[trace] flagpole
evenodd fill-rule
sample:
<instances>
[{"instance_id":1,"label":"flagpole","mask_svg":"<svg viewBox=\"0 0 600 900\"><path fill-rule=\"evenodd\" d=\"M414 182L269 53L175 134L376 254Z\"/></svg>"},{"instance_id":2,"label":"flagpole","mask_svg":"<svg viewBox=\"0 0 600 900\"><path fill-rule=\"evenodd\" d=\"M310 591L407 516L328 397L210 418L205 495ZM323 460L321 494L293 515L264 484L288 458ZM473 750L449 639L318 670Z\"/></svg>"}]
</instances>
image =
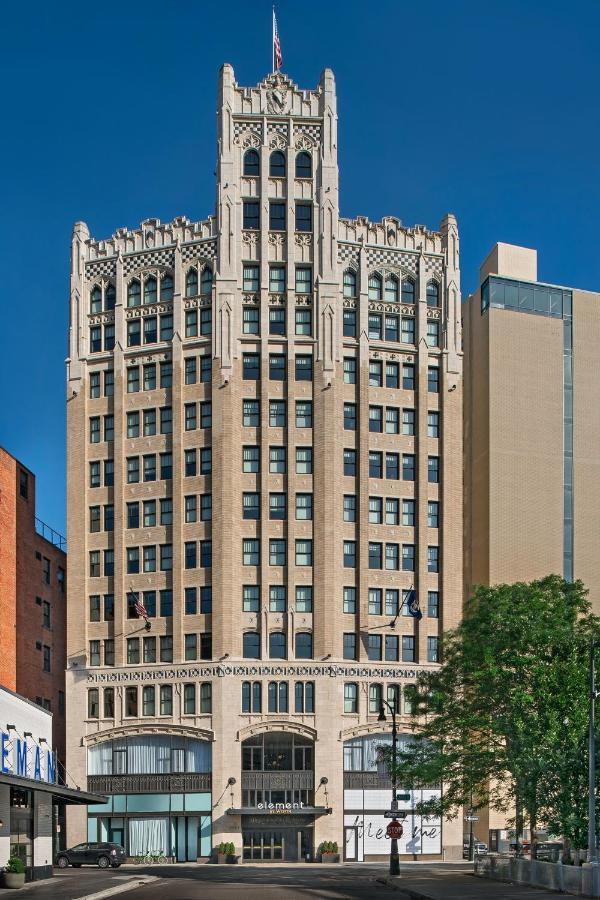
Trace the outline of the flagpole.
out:
<instances>
[{"instance_id":1,"label":"flagpole","mask_svg":"<svg viewBox=\"0 0 600 900\"><path fill-rule=\"evenodd\" d=\"M275 7L273 3L272 12L272 72L275 72Z\"/></svg>"}]
</instances>

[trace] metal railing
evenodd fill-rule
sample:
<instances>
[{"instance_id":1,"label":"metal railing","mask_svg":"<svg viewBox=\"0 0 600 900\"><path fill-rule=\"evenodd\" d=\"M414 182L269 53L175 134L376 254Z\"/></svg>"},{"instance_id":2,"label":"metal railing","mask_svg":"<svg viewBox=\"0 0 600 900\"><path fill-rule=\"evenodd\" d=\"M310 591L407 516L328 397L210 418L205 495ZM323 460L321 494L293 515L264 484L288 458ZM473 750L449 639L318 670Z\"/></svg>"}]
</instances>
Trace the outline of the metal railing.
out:
<instances>
[{"instance_id":1,"label":"metal railing","mask_svg":"<svg viewBox=\"0 0 600 900\"><path fill-rule=\"evenodd\" d=\"M65 537L61 534L53 529L36 516L35 518L35 525L36 533L64 552L67 553L67 542Z\"/></svg>"}]
</instances>

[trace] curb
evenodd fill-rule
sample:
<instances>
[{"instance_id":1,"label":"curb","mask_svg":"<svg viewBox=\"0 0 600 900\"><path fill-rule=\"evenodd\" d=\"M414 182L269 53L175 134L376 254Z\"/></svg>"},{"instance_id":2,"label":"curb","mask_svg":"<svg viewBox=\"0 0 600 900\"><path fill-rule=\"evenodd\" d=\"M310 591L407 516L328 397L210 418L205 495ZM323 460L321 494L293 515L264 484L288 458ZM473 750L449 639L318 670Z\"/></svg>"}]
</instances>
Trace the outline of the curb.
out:
<instances>
[{"instance_id":1,"label":"curb","mask_svg":"<svg viewBox=\"0 0 600 900\"><path fill-rule=\"evenodd\" d=\"M102 900L143 886L150 885L160 880L158 876L146 876L137 878L133 876L130 880L106 889L76 898L76 900Z\"/></svg>"}]
</instances>

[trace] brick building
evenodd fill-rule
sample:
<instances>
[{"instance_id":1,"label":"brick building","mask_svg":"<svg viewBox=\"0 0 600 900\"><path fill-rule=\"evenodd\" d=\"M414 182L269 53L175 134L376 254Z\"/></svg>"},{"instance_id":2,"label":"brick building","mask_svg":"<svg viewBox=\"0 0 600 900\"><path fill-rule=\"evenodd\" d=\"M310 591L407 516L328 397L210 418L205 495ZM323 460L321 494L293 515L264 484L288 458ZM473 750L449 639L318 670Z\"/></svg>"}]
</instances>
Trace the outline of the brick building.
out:
<instances>
[{"instance_id":1,"label":"brick building","mask_svg":"<svg viewBox=\"0 0 600 900\"><path fill-rule=\"evenodd\" d=\"M0 684L52 712L54 741L59 760L65 765L65 677L66 655L66 541L35 516L35 475L4 449L0 447Z\"/></svg>"},{"instance_id":2,"label":"brick building","mask_svg":"<svg viewBox=\"0 0 600 900\"><path fill-rule=\"evenodd\" d=\"M322 840L337 840L345 859L375 859L388 853L383 814L390 804L390 782L378 763L377 747L390 741L391 709L406 729L406 689L422 669L438 665L438 636L460 620L462 599L462 366L458 229L454 215L445 216L438 232L388 217L379 222L339 217L335 76L326 69L316 89L302 90L278 72L251 88L237 85L231 65L220 76L216 209L204 222L151 220L102 240L93 239L84 223L75 224L72 242L70 345L67 378L70 566L67 690L69 768L78 782L110 797L102 807L70 811L69 842L106 838L123 842L132 856L149 850L184 860L207 856L220 840L231 840L245 859L298 859L314 853ZM410 856L461 856L462 823L420 820L412 791L400 853ZM135 609L140 600L148 613L148 629ZM388 722L378 721L383 703Z\"/></svg>"}]
</instances>

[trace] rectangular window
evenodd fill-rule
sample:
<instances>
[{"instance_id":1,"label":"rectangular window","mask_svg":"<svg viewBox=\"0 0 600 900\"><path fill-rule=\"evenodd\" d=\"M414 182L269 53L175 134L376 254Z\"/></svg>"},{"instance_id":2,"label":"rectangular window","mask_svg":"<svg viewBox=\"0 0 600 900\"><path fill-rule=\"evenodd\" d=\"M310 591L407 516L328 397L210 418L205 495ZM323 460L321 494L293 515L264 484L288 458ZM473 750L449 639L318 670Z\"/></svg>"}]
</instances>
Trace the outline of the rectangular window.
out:
<instances>
[{"instance_id":1,"label":"rectangular window","mask_svg":"<svg viewBox=\"0 0 600 900\"><path fill-rule=\"evenodd\" d=\"M160 715L171 716L173 711L173 690L172 685L161 685L159 694L160 700Z\"/></svg>"},{"instance_id":2,"label":"rectangular window","mask_svg":"<svg viewBox=\"0 0 600 900\"><path fill-rule=\"evenodd\" d=\"M399 364L395 362L386 362L386 387L397 389L399 386Z\"/></svg>"},{"instance_id":3,"label":"rectangular window","mask_svg":"<svg viewBox=\"0 0 600 900\"><path fill-rule=\"evenodd\" d=\"M204 401L200 403L200 428L207 429L212 427L212 401Z\"/></svg>"},{"instance_id":4,"label":"rectangular window","mask_svg":"<svg viewBox=\"0 0 600 900\"><path fill-rule=\"evenodd\" d=\"M295 558L297 566L312 566L312 540L296 540Z\"/></svg>"},{"instance_id":5,"label":"rectangular window","mask_svg":"<svg viewBox=\"0 0 600 900\"><path fill-rule=\"evenodd\" d=\"M172 434L172 407L164 407L160 409L160 434Z\"/></svg>"},{"instance_id":6,"label":"rectangular window","mask_svg":"<svg viewBox=\"0 0 600 900\"><path fill-rule=\"evenodd\" d=\"M356 714L358 711L358 689L356 683L346 683L344 686L344 713Z\"/></svg>"},{"instance_id":7,"label":"rectangular window","mask_svg":"<svg viewBox=\"0 0 600 900\"><path fill-rule=\"evenodd\" d=\"M197 336L198 332L198 311L195 309L185 311L185 337L188 338Z\"/></svg>"},{"instance_id":8,"label":"rectangular window","mask_svg":"<svg viewBox=\"0 0 600 900\"><path fill-rule=\"evenodd\" d=\"M269 447L269 472L273 474L285 474L286 470L286 447Z\"/></svg>"},{"instance_id":9,"label":"rectangular window","mask_svg":"<svg viewBox=\"0 0 600 900\"><path fill-rule=\"evenodd\" d=\"M438 643L438 637L432 636L428 636L427 641L427 662L431 662L435 663L439 662Z\"/></svg>"},{"instance_id":10,"label":"rectangular window","mask_svg":"<svg viewBox=\"0 0 600 900\"><path fill-rule=\"evenodd\" d=\"M156 500L149 500L147 501L143 501L143 519L144 527L148 528L156 526Z\"/></svg>"},{"instance_id":11,"label":"rectangular window","mask_svg":"<svg viewBox=\"0 0 600 900\"><path fill-rule=\"evenodd\" d=\"M142 690L142 716L155 716L155 695L156 691L154 686L145 686Z\"/></svg>"},{"instance_id":12,"label":"rectangular window","mask_svg":"<svg viewBox=\"0 0 600 900\"><path fill-rule=\"evenodd\" d=\"M129 320L127 323L127 347L141 346L141 321L138 317L138 319Z\"/></svg>"},{"instance_id":13,"label":"rectangular window","mask_svg":"<svg viewBox=\"0 0 600 900\"><path fill-rule=\"evenodd\" d=\"M399 525L399 502L397 498L393 498L387 497L385 500L385 523L388 525Z\"/></svg>"},{"instance_id":14,"label":"rectangular window","mask_svg":"<svg viewBox=\"0 0 600 900\"><path fill-rule=\"evenodd\" d=\"M260 519L260 494L245 492L242 496L242 515L243 519Z\"/></svg>"},{"instance_id":15,"label":"rectangular window","mask_svg":"<svg viewBox=\"0 0 600 900\"><path fill-rule=\"evenodd\" d=\"M343 633L343 659L355 660L357 656L356 649L356 633Z\"/></svg>"},{"instance_id":16,"label":"rectangular window","mask_svg":"<svg viewBox=\"0 0 600 900\"><path fill-rule=\"evenodd\" d=\"M312 447L296 447L296 474L312 474Z\"/></svg>"},{"instance_id":17,"label":"rectangular window","mask_svg":"<svg viewBox=\"0 0 600 900\"><path fill-rule=\"evenodd\" d=\"M296 520L312 520L313 516L312 511L312 494L306 493L297 493L295 498L296 502Z\"/></svg>"},{"instance_id":18,"label":"rectangular window","mask_svg":"<svg viewBox=\"0 0 600 900\"><path fill-rule=\"evenodd\" d=\"M415 458L414 454L402 454L402 479L408 481L415 481Z\"/></svg>"},{"instance_id":19,"label":"rectangular window","mask_svg":"<svg viewBox=\"0 0 600 900\"><path fill-rule=\"evenodd\" d=\"M428 546L427 551L427 568L428 572L435 573L439 572L439 548L436 546Z\"/></svg>"},{"instance_id":20,"label":"rectangular window","mask_svg":"<svg viewBox=\"0 0 600 900\"><path fill-rule=\"evenodd\" d=\"M399 570L399 546L395 543L387 543L385 550L385 566L386 570Z\"/></svg>"},{"instance_id":21,"label":"rectangular window","mask_svg":"<svg viewBox=\"0 0 600 900\"><path fill-rule=\"evenodd\" d=\"M402 367L402 388L405 390L414 390L415 378L415 366L411 363L405 363Z\"/></svg>"},{"instance_id":22,"label":"rectangular window","mask_svg":"<svg viewBox=\"0 0 600 900\"><path fill-rule=\"evenodd\" d=\"M415 661L415 642L413 636L404 635L402 638L402 662L411 662Z\"/></svg>"},{"instance_id":23,"label":"rectangular window","mask_svg":"<svg viewBox=\"0 0 600 900\"><path fill-rule=\"evenodd\" d=\"M428 483L439 483L439 457L435 456L428 456Z\"/></svg>"},{"instance_id":24,"label":"rectangular window","mask_svg":"<svg viewBox=\"0 0 600 900\"><path fill-rule=\"evenodd\" d=\"M269 427L279 427L284 428L286 425L286 404L285 400L271 400L269 403Z\"/></svg>"},{"instance_id":25,"label":"rectangular window","mask_svg":"<svg viewBox=\"0 0 600 900\"><path fill-rule=\"evenodd\" d=\"M286 358L285 354L269 354L269 379L282 381L286 379Z\"/></svg>"},{"instance_id":26,"label":"rectangular window","mask_svg":"<svg viewBox=\"0 0 600 900\"><path fill-rule=\"evenodd\" d=\"M296 600L295 607L297 612L308 613L312 613L313 609L312 598L312 586L304 585L297 585L295 590Z\"/></svg>"},{"instance_id":27,"label":"rectangular window","mask_svg":"<svg viewBox=\"0 0 600 900\"><path fill-rule=\"evenodd\" d=\"M260 311L257 307L243 306L243 334L251 334L258 335L260 332Z\"/></svg>"},{"instance_id":28,"label":"rectangular window","mask_svg":"<svg viewBox=\"0 0 600 900\"><path fill-rule=\"evenodd\" d=\"M285 231L286 227L286 206L285 202L275 201L269 201L269 230L274 231Z\"/></svg>"},{"instance_id":29,"label":"rectangular window","mask_svg":"<svg viewBox=\"0 0 600 900\"><path fill-rule=\"evenodd\" d=\"M401 320L401 342L404 343L414 344L415 340L415 319L412 317L405 317L403 316Z\"/></svg>"},{"instance_id":30,"label":"rectangular window","mask_svg":"<svg viewBox=\"0 0 600 900\"><path fill-rule=\"evenodd\" d=\"M308 232L312 231L312 204L310 203L296 202L295 211L295 230L298 232Z\"/></svg>"},{"instance_id":31,"label":"rectangular window","mask_svg":"<svg viewBox=\"0 0 600 900\"><path fill-rule=\"evenodd\" d=\"M131 665L134 664L139 664L140 660L140 645L139 638L129 638L127 641L127 664Z\"/></svg>"},{"instance_id":32,"label":"rectangular window","mask_svg":"<svg viewBox=\"0 0 600 900\"><path fill-rule=\"evenodd\" d=\"M415 501L411 499L402 499L402 525L411 527L415 525Z\"/></svg>"},{"instance_id":33,"label":"rectangular window","mask_svg":"<svg viewBox=\"0 0 600 900\"><path fill-rule=\"evenodd\" d=\"M156 364L154 363L144 364L143 370L144 384L144 391L148 391L156 389Z\"/></svg>"},{"instance_id":34,"label":"rectangular window","mask_svg":"<svg viewBox=\"0 0 600 900\"><path fill-rule=\"evenodd\" d=\"M369 363L369 385L372 387L382 387L382 361L372 360Z\"/></svg>"},{"instance_id":35,"label":"rectangular window","mask_svg":"<svg viewBox=\"0 0 600 900\"><path fill-rule=\"evenodd\" d=\"M343 408L343 422L345 430L356 430L356 403L344 403Z\"/></svg>"},{"instance_id":36,"label":"rectangular window","mask_svg":"<svg viewBox=\"0 0 600 900\"><path fill-rule=\"evenodd\" d=\"M383 501L381 497L369 497L369 523L374 524L382 524L383 518Z\"/></svg>"},{"instance_id":37,"label":"rectangular window","mask_svg":"<svg viewBox=\"0 0 600 900\"><path fill-rule=\"evenodd\" d=\"M312 267L298 266L297 265L295 273L295 290L296 294L312 294Z\"/></svg>"},{"instance_id":38,"label":"rectangular window","mask_svg":"<svg viewBox=\"0 0 600 900\"><path fill-rule=\"evenodd\" d=\"M127 457L127 483L139 483L139 457Z\"/></svg>"},{"instance_id":39,"label":"rectangular window","mask_svg":"<svg viewBox=\"0 0 600 900\"><path fill-rule=\"evenodd\" d=\"M197 379L197 362L196 357L187 357L184 362L184 381L186 385L195 384Z\"/></svg>"},{"instance_id":40,"label":"rectangular window","mask_svg":"<svg viewBox=\"0 0 600 900\"><path fill-rule=\"evenodd\" d=\"M89 423L90 429L89 435L90 443L99 443L101 438L100 423L100 417L90 417Z\"/></svg>"},{"instance_id":41,"label":"rectangular window","mask_svg":"<svg viewBox=\"0 0 600 900\"><path fill-rule=\"evenodd\" d=\"M439 618L439 595L438 591L428 591L428 606L427 613L430 618Z\"/></svg>"},{"instance_id":42,"label":"rectangular window","mask_svg":"<svg viewBox=\"0 0 600 900\"><path fill-rule=\"evenodd\" d=\"M90 353L100 352L102 349L102 333L101 326L91 326L90 329Z\"/></svg>"},{"instance_id":43,"label":"rectangular window","mask_svg":"<svg viewBox=\"0 0 600 900\"><path fill-rule=\"evenodd\" d=\"M312 428L312 401L296 401L296 428Z\"/></svg>"},{"instance_id":44,"label":"rectangular window","mask_svg":"<svg viewBox=\"0 0 600 900\"><path fill-rule=\"evenodd\" d=\"M428 437L433 438L439 438L439 412L435 411L429 411L427 415L427 433Z\"/></svg>"},{"instance_id":45,"label":"rectangular window","mask_svg":"<svg viewBox=\"0 0 600 900\"><path fill-rule=\"evenodd\" d=\"M428 519L427 521L428 527L435 528L439 527L439 501L428 501Z\"/></svg>"},{"instance_id":46,"label":"rectangular window","mask_svg":"<svg viewBox=\"0 0 600 900\"><path fill-rule=\"evenodd\" d=\"M258 446L244 446L242 449L242 471L245 473L257 473L260 469L260 454Z\"/></svg>"},{"instance_id":47,"label":"rectangular window","mask_svg":"<svg viewBox=\"0 0 600 900\"><path fill-rule=\"evenodd\" d=\"M154 409L143 410L143 432L144 436L152 436L156 434L156 410Z\"/></svg>"},{"instance_id":48,"label":"rectangular window","mask_svg":"<svg viewBox=\"0 0 600 900\"><path fill-rule=\"evenodd\" d=\"M357 323L356 310L352 309L343 309L343 336L355 338L357 330Z\"/></svg>"},{"instance_id":49,"label":"rectangular window","mask_svg":"<svg viewBox=\"0 0 600 900\"><path fill-rule=\"evenodd\" d=\"M200 568L212 568L212 540L200 540Z\"/></svg>"},{"instance_id":50,"label":"rectangular window","mask_svg":"<svg viewBox=\"0 0 600 900\"><path fill-rule=\"evenodd\" d=\"M89 666L99 666L101 662L100 655L100 640L93 640L89 642Z\"/></svg>"},{"instance_id":51,"label":"rectangular window","mask_svg":"<svg viewBox=\"0 0 600 900\"><path fill-rule=\"evenodd\" d=\"M411 544L402 544L402 571L415 571L415 546Z\"/></svg>"},{"instance_id":52,"label":"rectangular window","mask_svg":"<svg viewBox=\"0 0 600 900\"><path fill-rule=\"evenodd\" d=\"M89 484L90 488L100 487L101 483L100 476L100 461L89 462Z\"/></svg>"},{"instance_id":53,"label":"rectangular window","mask_svg":"<svg viewBox=\"0 0 600 900\"><path fill-rule=\"evenodd\" d=\"M312 312L310 309L296 308L295 313L295 334L299 336L310 336L312 333Z\"/></svg>"},{"instance_id":54,"label":"rectangular window","mask_svg":"<svg viewBox=\"0 0 600 900\"><path fill-rule=\"evenodd\" d=\"M375 634L369 634L367 642L367 655L369 660L374 661L382 660L382 636ZM377 710L378 712L379 704L377 706Z\"/></svg>"},{"instance_id":55,"label":"rectangular window","mask_svg":"<svg viewBox=\"0 0 600 900\"><path fill-rule=\"evenodd\" d=\"M160 316L159 326L160 324L160 341L170 341L173 337L173 315L169 313Z\"/></svg>"},{"instance_id":56,"label":"rectangular window","mask_svg":"<svg viewBox=\"0 0 600 900\"><path fill-rule=\"evenodd\" d=\"M186 403L184 406L184 426L186 431L195 430L197 427L197 408L196 403Z\"/></svg>"},{"instance_id":57,"label":"rectangular window","mask_svg":"<svg viewBox=\"0 0 600 900\"><path fill-rule=\"evenodd\" d=\"M244 612L259 612L260 608L260 588L256 585L244 585L242 591L242 607Z\"/></svg>"},{"instance_id":58,"label":"rectangular window","mask_svg":"<svg viewBox=\"0 0 600 900\"><path fill-rule=\"evenodd\" d=\"M247 400L243 400L243 427L259 427L260 423L260 401L249 399Z\"/></svg>"},{"instance_id":59,"label":"rectangular window","mask_svg":"<svg viewBox=\"0 0 600 900\"><path fill-rule=\"evenodd\" d=\"M415 413L414 409L410 409L404 408L402 411L402 435L414 436L415 432Z\"/></svg>"},{"instance_id":60,"label":"rectangular window","mask_svg":"<svg viewBox=\"0 0 600 900\"><path fill-rule=\"evenodd\" d=\"M260 225L260 205L258 201L243 201L243 228L255 230L259 229ZM248 290L245 286L243 290Z\"/></svg>"},{"instance_id":61,"label":"rectangular window","mask_svg":"<svg viewBox=\"0 0 600 900\"><path fill-rule=\"evenodd\" d=\"M186 634L184 640L184 656L185 660L196 660L198 651L197 640L197 634Z\"/></svg>"},{"instance_id":62,"label":"rectangular window","mask_svg":"<svg viewBox=\"0 0 600 900\"><path fill-rule=\"evenodd\" d=\"M286 545L284 540L274 539L270 539L269 544L269 565L274 566L286 566Z\"/></svg>"},{"instance_id":63,"label":"rectangular window","mask_svg":"<svg viewBox=\"0 0 600 900\"><path fill-rule=\"evenodd\" d=\"M269 270L269 293L282 294L285 292L285 266L271 266Z\"/></svg>"},{"instance_id":64,"label":"rectangular window","mask_svg":"<svg viewBox=\"0 0 600 900\"><path fill-rule=\"evenodd\" d=\"M89 552L89 577L100 577L100 551L96 550Z\"/></svg>"},{"instance_id":65,"label":"rectangular window","mask_svg":"<svg viewBox=\"0 0 600 900\"><path fill-rule=\"evenodd\" d=\"M187 477L195 476L197 471L197 458L195 449L191 449L189 450L185 450L184 455L184 476Z\"/></svg>"},{"instance_id":66,"label":"rectangular window","mask_svg":"<svg viewBox=\"0 0 600 900\"><path fill-rule=\"evenodd\" d=\"M382 615L382 589L378 588L370 588L368 594L368 609L369 615Z\"/></svg>"},{"instance_id":67,"label":"rectangular window","mask_svg":"<svg viewBox=\"0 0 600 900\"><path fill-rule=\"evenodd\" d=\"M167 589L159 591L159 602L160 604L159 608L161 617L171 617L173 614L172 591Z\"/></svg>"},{"instance_id":68,"label":"rectangular window","mask_svg":"<svg viewBox=\"0 0 600 900\"><path fill-rule=\"evenodd\" d=\"M343 361L343 377L344 383L351 384L356 384L356 360L352 358L345 357Z\"/></svg>"},{"instance_id":69,"label":"rectangular window","mask_svg":"<svg viewBox=\"0 0 600 900\"><path fill-rule=\"evenodd\" d=\"M92 622L100 622L100 612L101 608L100 603L100 595L90 595L89 600L89 620Z\"/></svg>"},{"instance_id":70,"label":"rectangular window","mask_svg":"<svg viewBox=\"0 0 600 900\"><path fill-rule=\"evenodd\" d=\"M148 316L143 321L144 344L155 343L158 335L157 330L157 316Z\"/></svg>"},{"instance_id":71,"label":"rectangular window","mask_svg":"<svg viewBox=\"0 0 600 900\"><path fill-rule=\"evenodd\" d=\"M399 409L392 407L386 407L386 434L399 434Z\"/></svg>"},{"instance_id":72,"label":"rectangular window","mask_svg":"<svg viewBox=\"0 0 600 900\"><path fill-rule=\"evenodd\" d=\"M260 380L260 358L258 353L244 353L242 358L243 366L243 380Z\"/></svg>"},{"instance_id":73,"label":"rectangular window","mask_svg":"<svg viewBox=\"0 0 600 900\"><path fill-rule=\"evenodd\" d=\"M353 449L344 449L343 454L343 471L345 476L356 476L356 451Z\"/></svg>"},{"instance_id":74,"label":"rectangular window","mask_svg":"<svg viewBox=\"0 0 600 900\"><path fill-rule=\"evenodd\" d=\"M271 307L269 310L269 333L272 335L286 335L286 311L284 307Z\"/></svg>"},{"instance_id":75,"label":"rectangular window","mask_svg":"<svg viewBox=\"0 0 600 900\"><path fill-rule=\"evenodd\" d=\"M382 569L382 544L378 542L369 542L368 551L369 569Z\"/></svg>"},{"instance_id":76,"label":"rectangular window","mask_svg":"<svg viewBox=\"0 0 600 900\"><path fill-rule=\"evenodd\" d=\"M269 591L269 612L285 612L287 608L286 597L286 590L285 586L270 586Z\"/></svg>"},{"instance_id":77,"label":"rectangular window","mask_svg":"<svg viewBox=\"0 0 600 900\"><path fill-rule=\"evenodd\" d=\"M377 451L369 451L369 477L374 478L382 478L382 464L383 456L381 452Z\"/></svg>"},{"instance_id":78,"label":"rectangular window","mask_svg":"<svg viewBox=\"0 0 600 900\"><path fill-rule=\"evenodd\" d=\"M368 337L372 340L380 340L382 336L382 317L378 314L370 314L368 317Z\"/></svg>"},{"instance_id":79,"label":"rectangular window","mask_svg":"<svg viewBox=\"0 0 600 900\"><path fill-rule=\"evenodd\" d=\"M356 495L344 495L343 500L343 520L347 522L356 522Z\"/></svg>"},{"instance_id":80,"label":"rectangular window","mask_svg":"<svg viewBox=\"0 0 600 900\"><path fill-rule=\"evenodd\" d=\"M428 366L428 392L435 393L439 393L439 368L435 366Z\"/></svg>"},{"instance_id":81,"label":"rectangular window","mask_svg":"<svg viewBox=\"0 0 600 900\"><path fill-rule=\"evenodd\" d=\"M381 406L369 406L369 432L377 433L381 433L383 429L383 411Z\"/></svg>"},{"instance_id":82,"label":"rectangular window","mask_svg":"<svg viewBox=\"0 0 600 900\"><path fill-rule=\"evenodd\" d=\"M242 549L243 565L254 566L258 566L260 563L260 544L259 539L244 539L242 543Z\"/></svg>"},{"instance_id":83,"label":"rectangular window","mask_svg":"<svg viewBox=\"0 0 600 900\"><path fill-rule=\"evenodd\" d=\"M100 372L90 372L90 399L96 399L100 397L101 386L100 385Z\"/></svg>"},{"instance_id":84,"label":"rectangular window","mask_svg":"<svg viewBox=\"0 0 600 900\"><path fill-rule=\"evenodd\" d=\"M343 541L343 563L345 568L356 568L356 541Z\"/></svg>"},{"instance_id":85,"label":"rectangular window","mask_svg":"<svg viewBox=\"0 0 600 900\"><path fill-rule=\"evenodd\" d=\"M385 614L394 617L398 615L399 609L399 593L397 589L386 589L385 596Z\"/></svg>"},{"instance_id":86,"label":"rectangular window","mask_svg":"<svg viewBox=\"0 0 600 900\"><path fill-rule=\"evenodd\" d=\"M399 651L399 639L397 635L385 635L385 661L398 661Z\"/></svg>"},{"instance_id":87,"label":"rectangular window","mask_svg":"<svg viewBox=\"0 0 600 900\"><path fill-rule=\"evenodd\" d=\"M430 347L435 348L440 346L440 326L438 321L427 320L427 345Z\"/></svg>"},{"instance_id":88,"label":"rectangular window","mask_svg":"<svg viewBox=\"0 0 600 900\"><path fill-rule=\"evenodd\" d=\"M356 587L343 587L343 612L347 614L356 614Z\"/></svg>"},{"instance_id":89,"label":"rectangular window","mask_svg":"<svg viewBox=\"0 0 600 900\"><path fill-rule=\"evenodd\" d=\"M385 341L398 342L399 338L399 319L397 315L385 315Z\"/></svg>"},{"instance_id":90,"label":"rectangular window","mask_svg":"<svg viewBox=\"0 0 600 900\"><path fill-rule=\"evenodd\" d=\"M167 480L172 478L172 453L160 453L160 476L162 480Z\"/></svg>"},{"instance_id":91,"label":"rectangular window","mask_svg":"<svg viewBox=\"0 0 600 900\"><path fill-rule=\"evenodd\" d=\"M286 520L286 495L283 493L269 493L269 518L273 520Z\"/></svg>"},{"instance_id":92,"label":"rectangular window","mask_svg":"<svg viewBox=\"0 0 600 900\"><path fill-rule=\"evenodd\" d=\"M308 381L312 381L313 374L312 373L312 355L296 355L295 360L295 380L298 381L304 380Z\"/></svg>"},{"instance_id":93,"label":"rectangular window","mask_svg":"<svg viewBox=\"0 0 600 900\"><path fill-rule=\"evenodd\" d=\"M92 533L100 532L101 523L100 516L100 506L93 506L89 508L89 532Z\"/></svg>"}]
</instances>

